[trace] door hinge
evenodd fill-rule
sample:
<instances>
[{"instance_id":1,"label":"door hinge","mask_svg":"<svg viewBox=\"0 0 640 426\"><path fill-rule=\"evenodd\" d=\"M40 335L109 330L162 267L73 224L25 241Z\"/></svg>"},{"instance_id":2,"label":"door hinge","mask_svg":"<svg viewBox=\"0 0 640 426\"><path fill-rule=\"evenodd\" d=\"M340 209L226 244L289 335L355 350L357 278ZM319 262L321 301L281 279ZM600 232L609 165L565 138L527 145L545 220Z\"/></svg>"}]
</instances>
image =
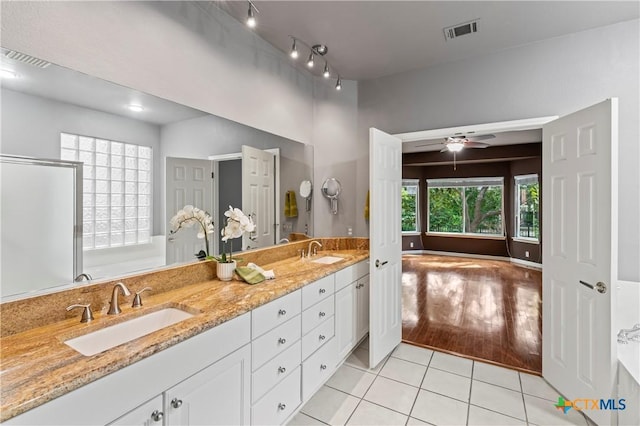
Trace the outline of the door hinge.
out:
<instances>
[{"instance_id":1,"label":"door hinge","mask_svg":"<svg viewBox=\"0 0 640 426\"><path fill-rule=\"evenodd\" d=\"M214 179L215 177L215 176L214 172L211 172L211 178Z\"/></svg>"}]
</instances>

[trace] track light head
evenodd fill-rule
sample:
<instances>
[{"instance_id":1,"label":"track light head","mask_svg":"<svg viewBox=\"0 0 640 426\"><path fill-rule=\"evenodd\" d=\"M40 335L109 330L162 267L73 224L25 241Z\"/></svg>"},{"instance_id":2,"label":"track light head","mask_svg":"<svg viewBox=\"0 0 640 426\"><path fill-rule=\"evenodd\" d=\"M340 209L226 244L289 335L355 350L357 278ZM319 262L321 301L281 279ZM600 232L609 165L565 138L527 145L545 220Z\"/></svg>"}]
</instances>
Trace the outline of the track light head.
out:
<instances>
[{"instance_id":1,"label":"track light head","mask_svg":"<svg viewBox=\"0 0 640 426\"><path fill-rule=\"evenodd\" d=\"M294 37L290 55L293 59L297 59L299 55L298 52L296 43L296 39Z\"/></svg>"},{"instance_id":2,"label":"track light head","mask_svg":"<svg viewBox=\"0 0 640 426\"><path fill-rule=\"evenodd\" d=\"M314 64L314 56L313 52L311 52L307 61L307 67L309 68L313 68Z\"/></svg>"},{"instance_id":3,"label":"track light head","mask_svg":"<svg viewBox=\"0 0 640 426\"><path fill-rule=\"evenodd\" d=\"M336 84L335 89L339 91L342 89L341 80L340 76L338 76Z\"/></svg>"},{"instance_id":4,"label":"track light head","mask_svg":"<svg viewBox=\"0 0 640 426\"><path fill-rule=\"evenodd\" d=\"M330 73L328 65L328 64L325 60L325 64L323 73L323 77L328 78L330 77Z\"/></svg>"},{"instance_id":5,"label":"track light head","mask_svg":"<svg viewBox=\"0 0 640 426\"><path fill-rule=\"evenodd\" d=\"M247 18L246 23L248 27L253 28L256 26L256 19L253 12L253 6L250 1L249 3L248 14Z\"/></svg>"}]
</instances>

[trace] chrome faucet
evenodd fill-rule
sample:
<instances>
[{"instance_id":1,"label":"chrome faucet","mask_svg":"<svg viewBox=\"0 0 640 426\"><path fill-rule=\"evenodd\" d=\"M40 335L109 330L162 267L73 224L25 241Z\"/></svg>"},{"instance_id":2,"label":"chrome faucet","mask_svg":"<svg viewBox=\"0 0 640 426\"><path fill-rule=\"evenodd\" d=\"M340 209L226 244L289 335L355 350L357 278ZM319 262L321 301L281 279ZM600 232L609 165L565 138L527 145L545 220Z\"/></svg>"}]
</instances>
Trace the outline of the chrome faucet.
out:
<instances>
[{"instance_id":1,"label":"chrome faucet","mask_svg":"<svg viewBox=\"0 0 640 426\"><path fill-rule=\"evenodd\" d=\"M131 294L129 290L122 282L118 282L113 289L112 294L109 311L108 310L108 315L113 315L120 314L121 310L119 306L118 293L121 292L124 296L128 296Z\"/></svg>"},{"instance_id":2,"label":"chrome faucet","mask_svg":"<svg viewBox=\"0 0 640 426\"><path fill-rule=\"evenodd\" d=\"M94 279L89 274L85 273L80 273L74 280L75 282L79 282L85 280L90 281Z\"/></svg>"},{"instance_id":3,"label":"chrome faucet","mask_svg":"<svg viewBox=\"0 0 640 426\"><path fill-rule=\"evenodd\" d=\"M322 247L322 245L319 241L315 240L314 240L310 242L308 247L307 256L310 257L317 254L317 247L313 247L313 246L314 243L318 245L316 246ZM313 252L312 249L312 247L313 248Z\"/></svg>"},{"instance_id":4,"label":"chrome faucet","mask_svg":"<svg viewBox=\"0 0 640 426\"><path fill-rule=\"evenodd\" d=\"M635 341L640 342L640 324L636 324L630 329L621 329L617 335L617 339L618 343L627 344L631 341Z\"/></svg>"}]
</instances>

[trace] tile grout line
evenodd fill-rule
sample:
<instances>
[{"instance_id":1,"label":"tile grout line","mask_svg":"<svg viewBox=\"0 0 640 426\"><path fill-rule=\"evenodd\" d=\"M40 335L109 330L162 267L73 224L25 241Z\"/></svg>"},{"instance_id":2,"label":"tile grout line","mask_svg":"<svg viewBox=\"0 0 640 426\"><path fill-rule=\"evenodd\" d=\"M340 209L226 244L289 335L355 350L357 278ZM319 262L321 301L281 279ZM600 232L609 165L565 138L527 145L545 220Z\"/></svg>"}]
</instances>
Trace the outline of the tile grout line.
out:
<instances>
[{"instance_id":1,"label":"tile grout line","mask_svg":"<svg viewBox=\"0 0 640 426\"><path fill-rule=\"evenodd\" d=\"M470 411L471 401L471 396L473 385L473 383L474 379L473 379L475 367L475 361L472 361L471 375L470 386L469 391L467 408L466 425L468 426L469 424Z\"/></svg>"}]
</instances>

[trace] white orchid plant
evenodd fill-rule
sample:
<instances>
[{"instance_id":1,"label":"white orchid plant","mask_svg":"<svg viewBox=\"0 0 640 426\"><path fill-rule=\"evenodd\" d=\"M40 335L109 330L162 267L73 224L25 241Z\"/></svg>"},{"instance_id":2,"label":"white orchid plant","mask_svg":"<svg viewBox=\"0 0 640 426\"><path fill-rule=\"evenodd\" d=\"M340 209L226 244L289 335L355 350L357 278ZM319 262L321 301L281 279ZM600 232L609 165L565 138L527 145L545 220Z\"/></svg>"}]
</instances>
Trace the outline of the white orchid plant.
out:
<instances>
[{"instance_id":1,"label":"white orchid plant","mask_svg":"<svg viewBox=\"0 0 640 426\"><path fill-rule=\"evenodd\" d=\"M220 256L214 257L219 263L229 263L233 262L231 250L227 251L226 252L227 240L241 237L246 232L253 232L256 227L251 217L249 217L243 213L240 209L229 206L229 209L224 214L227 218L227 224L221 231L222 240L225 244L225 249Z\"/></svg>"},{"instance_id":2,"label":"white orchid plant","mask_svg":"<svg viewBox=\"0 0 640 426\"><path fill-rule=\"evenodd\" d=\"M205 238L205 251L201 251L195 255L200 259L209 258L209 242L208 235L214 233L214 226L212 218L207 212L191 205L186 205L173 216L169 223L170 225L170 233L173 234L177 233L180 229L195 226L199 227L197 235L197 238L201 239Z\"/></svg>"}]
</instances>

